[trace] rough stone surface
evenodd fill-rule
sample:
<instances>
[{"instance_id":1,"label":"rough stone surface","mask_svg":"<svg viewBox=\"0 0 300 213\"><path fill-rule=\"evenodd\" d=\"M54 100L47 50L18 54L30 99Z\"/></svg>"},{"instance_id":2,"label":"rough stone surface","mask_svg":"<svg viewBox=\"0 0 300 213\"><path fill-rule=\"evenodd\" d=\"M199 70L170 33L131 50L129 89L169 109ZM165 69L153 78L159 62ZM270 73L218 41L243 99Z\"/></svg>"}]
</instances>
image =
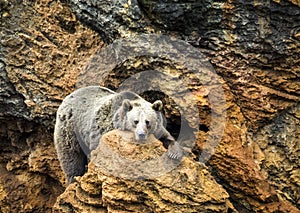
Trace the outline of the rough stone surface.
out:
<instances>
[{"instance_id":1,"label":"rough stone surface","mask_svg":"<svg viewBox=\"0 0 300 213\"><path fill-rule=\"evenodd\" d=\"M81 25L67 5L58 1L45 0L39 1L5 1L0 1L0 142L1 149L0 166L0 212L50 212L57 196L63 192L64 179L53 144L53 134L54 116L57 108L62 99L73 90L82 63L101 46L102 42L97 33Z\"/></svg>"},{"instance_id":2,"label":"rough stone surface","mask_svg":"<svg viewBox=\"0 0 300 213\"><path fill-rule=\"evenodd\" d=\"M258 143L265 155L265 159L262 165L262 168L266 173L270 182L282 197L299 206L300 202L300 167L299 169L300 161L299 157L300 155L300 122L299 118L300 114L300 104L280 114L271 124L267 125L258 131L255 135L254 140Z\"/></svg>"},{"instance_id":3,"label":"rough stone surface","mask_svg":"<svg viewBox=\"0 0 300 213\"><path fill-rule=\"evenodd\" d=\"M2 116L12 116L21 117L25 119L40 119L46 122L53 118L56 110L60 102L66 95L72 91L82 64L101 45L101 41L96 33L84 27L79 23L66 5L57 1L45 0L35 2L23 1L19 4L14 4L14 2L8 2L6 11L1 12L0 36L1 46L0 56L1 66L1 83L3 87L0 94L9 98L1 98L6 108L1 108L0 112Z\"/></svg>"},{"instance_id":4,"label":"rough stone surface","mask_svg":"<svg viewBox=\"0 0 300 213\"><path fill-rule=\"evenodd\" d=\"M184 80L192 94L199 112L199 120L196 145L193 150L197 157L193 161L189 158L183 162L188 166L194 165L201 157L203 151L214 154L207 163L208 168L201 169L200 174L205 171L204 180L214 184L220 190L215 196L229 198L235 209L240 212L299 212L299 116L300 88L299 79L300 65L300 5L298 0L244 1L187 1L181 0L147 1L57 0L18 1L0 0L0 138L1 142L0 173L0 212L50 212L57 195L62 193L64 181L53 146L52 138L55 112L61 100L77 86L77 76L86 65L91 57L97 62L94 54L106 44L113 44L116 38L130 38L141 33L151 33L162 34L187 41L203 53L199 58L206 56L221 79L220 83L224 89L226 100L226 107L219 115L226 112L226 120L224 133L216 150L204 143L213 135L211 106L208 97L215 88L206 86L183 66L166 57L146 55L139 57L131 57L112 66L108 66L106 76L99 84L115 89L126 79L144 70L155 70ZM70 187L59 200L60 205L66 204L69 208L86 212L90 211L107 212L107 206L113 206L118 202L117 197L129 199L122 190L113 192L114 186L110 184L108 195L115 196L107 198L111 203L99 202L99 198L104 196L89 188L89 180L97 181L90 185L97 188L105 187L96 167L91 163L87 174ZM146 92L142 95L148 100L163 99L168 123L168 128L176 138L181 127L180 110L172 96L154 92ZM179 88L175 81L171 81L163 87L168 90ZM132 201L138 196L147 196L152 198L150 189L146 194L131 194ZM181 103L190 104L190 97L181 96ZM128 48L145 45L130 42ZM120 189L127 189L132 185L127 181ZM139 181L133 181L137 190L141 190ZM92 70L100 66L94 62L94 68L90 66L84 70ZM166 42L159 50L173 46ZM148 85L157 84L157 80L151 80ZM113 177L103 176L111 183ZM222 201L224 209L231 207ZM214 131L222 131L222 125ZM187 121L193 121L193 117L189 116ZM216 124L223 120L214 120ZM153 183L154 188L160 185ZM122 211L109 209L115 212ZM107 61L104 65L110 65Z\"/></svg>"},{"instance_id":5,"label":"rough stone surface","mask_svg":"<svg viewBox=\"0 0 300 213\"><path fill-rule=\"evenodd\" d=\"M149 0L133 1L111 1L71 0L71 7L79 19L98 29L109 42L120 37L126 37L145 32L168 32L191 43L196 46L202 47L207 54L211 55L211 61L218 69L218 73L228 81L232 92L238 97L237 102L241 106L244 114L252 128L256 129L266 121L275 116L277 112L290 106L299 100L299 84L297 80L299 69L300 11L297 3L284 1L254 2L236 2L228 1L224 2L204 1L175 1L171 0L165 1L153 1ZM139 14L138 20L131 14ZM145 11L148 16L142 15L141 11Z\"/></svg>"},{"instance_id":6,"label":"rough stone surface","mask_svg":"<svg viewBox=\"0 0 300 213\"><path fill-rule=\"evenodd\" d=\"M82 212L86 211L95 212L228 212L234 210L226 192L214 179L205 167L194 161L192 155L183 159L180 165L172 171L168 173L164 173L164 167L168 167L175 162L163 157L166 152L160 141L151 136L145 145L140 145L132 142L134 135L127 132L113 131L104 135L99 146L92 154L92 159L87 173L76 182L67 187L66 191L59 197L54 208L54 212ZM162 169L156 178L148 179L144 179L151 170L158 170L158 168ZM152 164L146 162L155 161L160 158L164 164ZM119 178L113 174L128 175L126 179ZM116 162L115 154L119 156L119 160ZM111 154L107 149L111 149L114 155Z\"/></svg>"},{"instance_id":7,"label":"rough stone surface","mask_svg":"<svg viewBox=\"0 0 300 213\"><path fill-rule=\"evenodd\" d=\"M52 140L51 131L34 123L25 122L24 120L7 120L0 121L0 147L1 151L0 164L0 172L1 176L0 181L0 212L36 212L41 211L46 212L50 212L57 196L63 192L63 184L64 178L60 170L60 166L56 156L56 152Z\"/></svg>"},{"instance_id":8,"label":"rough stone surface","mask_svg":"<svg viewBox=\"0 0 300 213\"><path fill-rule=\"evenodd\" d=\"M70 5L72 10L74 11L78 18L88 25L91 26L98 31L106 42L111 42L115 39L121 37L131 36L138 33L149 32L155 32L155 28L148 23L142 10L139 5L137 0L114 0L110 1L80 0L70 0Z\"/></svg>"}]
</instances>

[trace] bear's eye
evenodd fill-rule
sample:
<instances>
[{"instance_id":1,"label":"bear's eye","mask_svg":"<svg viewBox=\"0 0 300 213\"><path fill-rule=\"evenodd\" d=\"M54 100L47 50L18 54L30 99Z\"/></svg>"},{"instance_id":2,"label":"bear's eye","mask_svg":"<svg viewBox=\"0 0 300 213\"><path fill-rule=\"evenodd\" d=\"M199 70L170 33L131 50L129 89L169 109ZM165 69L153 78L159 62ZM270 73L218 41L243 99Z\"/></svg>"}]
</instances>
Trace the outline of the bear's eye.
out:
<instances>
[{"instance_id":1,"label":"bear's eye","mask_svg":"<svg viewBox=\"0 0 300 213\"><path fill-rule=\"evenodd\" d=\"M134 124L136 125L140 122L138 120L134 120Z\"/></svg>"},{"instance_id":2,"label":"bear's eye","mask_svg":"<svg viewBox=\"0 0 300 213\"><path fill-rule=\"evenodd\" d=\"M150 121L146 120L145 122L146 126L150 126Z\"/></svg>"}]
</instances>

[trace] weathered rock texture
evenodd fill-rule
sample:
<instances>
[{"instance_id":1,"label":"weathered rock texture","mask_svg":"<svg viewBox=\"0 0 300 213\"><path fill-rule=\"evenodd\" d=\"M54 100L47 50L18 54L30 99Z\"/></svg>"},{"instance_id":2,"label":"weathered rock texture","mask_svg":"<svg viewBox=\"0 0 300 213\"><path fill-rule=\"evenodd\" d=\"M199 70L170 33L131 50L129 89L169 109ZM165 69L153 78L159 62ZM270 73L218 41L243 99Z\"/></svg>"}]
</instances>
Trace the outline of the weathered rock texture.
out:
<instances>
[{"instance_id":1,"label":"weathered rock texture","mask_svg":"<svg viewBox=\"0 0 300 213\"><path fill-rule=\"evenodd\" d=\"M256 130L261 124L275 116L277 112L286 108L300 101L298 88L300 43L300 16L299 3L291 1L268 1L267 3L258 1L254 2L250 1L235 2L229 1L224 2L204 1L170 0L164 1L138 0L128 1L124 0L119 1L70 0L71 7L77 16L84 22L101 31L104 37L109 41L121 37L131 36L144 32L162 32L174 35L202 48L204 52L211 56L211 62L215 64L218 72L229 84L232 93L238 96L237 100L250 127Z\"/></svg>"},{"instance_id":2,"label":"weathered rock texture","mask_svg":"<svg viewBox=\"0 0 300 213\"><path fill-rule=\"evenodd\" d=\"M0 171L1 175L0 182L0 212L15 212L50 211L58 195L63 192L63 185L59 182L63 181L63 176L60 171L60 167L53 144L52 136L51 135L52 131L35 123L22 120L4 119L2 117L0 124L0 143L1 155L0 160L1 164Z\"/></svg>"},{"instance_id":3,"label":"weathered rock texture","mask_svg":"<svg viewBox=\"0 0 300 213\"><path fill-rule=\"evenodd\" d=\"M256 133L254 139L261 148L264 153L264 161L261 168L266 171L270 182L282 197L288 200L296 201L299 207L300 201L300 172L299 168L300 160L300 120L299 121L300 113L300 107L293 107L282 113L270 124L265 126Z\"/></svg>"},{"instance_id":4,"label":"weathered rock texture","mask_svg":"<svg viewBox=\"0 0 300 213\"><path fill-rule=\"evenodd\" d=\"M3 93L3 103L6 108L2 108L0 112L2 116L14 116L26 119L43 119L47 121L51 120L59 104L63 97L70 93L76 81L77 75L80 71L80 65L102 44L96 33L83 27L76 19L74 14L72 14L66 5L56 1L23 1L19 4L13 1L7 3L7 5L1 12L1 50L0 54L1 64L1 81Z\"/></svg>"},{"instance_id":5,"label":"weathered rock texture","mask_svg":"<svg viewBox=\"0 0 300 213\"><path fill-rule=\"evenodd\" d=\"M300 205L299 196L299 131L300 85L299 80L300 64L300 1L226 1L222 2L210 1L137 1L69 0L71 1L41 0L34 1L0 0L0 137L1 143L0 172L0 212L49 212L56 196L62 192L64 182L53 147L52 137L55 112L61 100L77 86L77 77L92 56L96 66L98 58L93 56L105 43L110 44L118 38L126 38L143 33L163 33L188 42L206 55L221 78L220 83L224 89L226 100L226 109L218 113L226 112L225 130L220 143L213 155L207 163L208 169L200 169L198 175L205 173L204 180L214 184L221 191L216 197L223 198L221 212L230 207L227 196L238 212L299 212ZM200 121L194 153L198 155L207 149L205 142L212 135L211 108L208 98L213 88L207 88L181 65L165 57L146 55L142 57L132 57L111 67L106 78L100 84L116 89L123 80L141 71L155 69L161 72L181 77L193 94L198 108ZM134 206L136 196L144 196L148 198L152 194L132 195L132 201L119 190L117 194L109 190L111 203L98 203L99 199L98 191L92 192L92 188L87 188L90 179L95 190L102 190L104 181L122 185L121 189L129 191L131 185L124 186L124 180L97 174L97 167L90 164L88 174L69 187L65 193L59 200L59 204L69 203L68 208L79 208L83 211L95 210L98 206L98 211L117 208L118 203L126 203L129 207ZM163 99L165 105L169 128L175 137L180 127L180 114L172 97L161 93L149 92L143 95L150 100ZM183 166L195 168L195 163L189 158L183 161ZM143 182L132 181L137 191ZM166 88L176 89L176 82L171 82ZM145 199L138 204L151 208ZM157 188L159 184L150 183ZM88 202L90 206L80 205ZM107 188L115 189L112 184Z\"/></svg>"},{"instance_id":6,"label":"weathered rock texture","mask_svg":"<svg viewBox=\"0 0 300 213\"><path fill-rule=\"evenodd\" d=\"M50 212L57 196L62 193L64 180L53 144L53 133L54 115L59 104L64 97L73 90L77 76L80 71L80 64L101 46L102 42L96 33L82 26L71 12L66 4L56 1L5 1L0 1L0 148L0 212Z\"/></svg>"},{"instance_id":7,"label":"weathered rock texture","mask_svg":"<svg viewBox=\"0 0 300 213\"><path fill-rule=\"evenodd\" d=\"M83 212L87 211L92 212L228 212L234 210L227 193L214 179L205 167L202 166L194 160L192 155L183 159L180 165L170 159L165 155L166 151L162 145L162 143L153 137L148 138L147 144L141 145L132 142L134 137L133 133L126 133L118 131L113 131L104 135L99 146L92 154L92 159L88 169L87 173L76 182L70 185L67 189L58 199L53 212ZM148 175L153 175L153 171L157 171L158 178L147 179ZM164 168L174 167L174 163L179 166L167 173ZM121 179L118 175L126 175L126 179Z\"/></svg>"}]
</instances>

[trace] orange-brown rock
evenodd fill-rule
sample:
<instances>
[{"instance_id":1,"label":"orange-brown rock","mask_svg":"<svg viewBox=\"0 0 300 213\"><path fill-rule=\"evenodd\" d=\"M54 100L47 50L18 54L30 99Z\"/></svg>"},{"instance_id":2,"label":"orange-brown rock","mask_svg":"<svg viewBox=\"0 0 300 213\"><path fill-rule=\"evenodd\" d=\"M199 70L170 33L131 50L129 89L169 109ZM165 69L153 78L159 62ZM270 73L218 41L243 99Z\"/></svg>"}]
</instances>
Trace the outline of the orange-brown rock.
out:
<instances>
[{"instance_id":1,"label":"orange-brown rock","mask_svg":"<svg viewBox=\"0 0 300 213\"><path fill-rule=\"evenodd\" d=\"M66 4L59 1L48 0L34 1L14 1L0 0L0 142L0 212L50 212L57 196L63 192L64 179L53 143L53 128L55 112L60 102L73 88L82 63L101 46L102 42L97 33L85 27L79 22Z\"/></svg>"},{"instance_id":2,"label":"orange-brown rock","mask_svg":"<svg viewBox=\"0 0 300 213\"><path fill-rule=\"evenodd\" d=\"M77 178L76 182L68 186L63 194L59 196L54 208L54 212L162 212L222 212L235 211L230 201L227 193L222 186L218 184L205 166L201 165L192 159L196 156L191 155L187 156L180 162L174 161L165 156L166 150L159 141L152 136L148 138L147 143L142 145L134 142L133 133L114 130L104 135L97 149L92 152L91 162L89 164L87 173L83 177Z\"/></svg>"}]
</instances>

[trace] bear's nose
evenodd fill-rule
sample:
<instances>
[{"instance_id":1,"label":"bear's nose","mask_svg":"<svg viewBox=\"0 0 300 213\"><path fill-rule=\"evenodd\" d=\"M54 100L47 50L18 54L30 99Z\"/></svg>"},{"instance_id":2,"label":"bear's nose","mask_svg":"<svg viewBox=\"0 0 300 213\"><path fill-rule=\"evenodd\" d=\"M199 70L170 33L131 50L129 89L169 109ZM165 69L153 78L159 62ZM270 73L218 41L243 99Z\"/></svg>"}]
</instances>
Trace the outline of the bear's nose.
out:
<instances>
[{"instance_id":1,"label":"bear's nose","mask_svg":"<svg viewBox=\"0 0 300 213\"><path fill-rule=\"evenodd\" d=\"M141 140L145 139L146 135L144 132L139 132L138 135L139 139Z\"/></svg>"}]
</instances>

